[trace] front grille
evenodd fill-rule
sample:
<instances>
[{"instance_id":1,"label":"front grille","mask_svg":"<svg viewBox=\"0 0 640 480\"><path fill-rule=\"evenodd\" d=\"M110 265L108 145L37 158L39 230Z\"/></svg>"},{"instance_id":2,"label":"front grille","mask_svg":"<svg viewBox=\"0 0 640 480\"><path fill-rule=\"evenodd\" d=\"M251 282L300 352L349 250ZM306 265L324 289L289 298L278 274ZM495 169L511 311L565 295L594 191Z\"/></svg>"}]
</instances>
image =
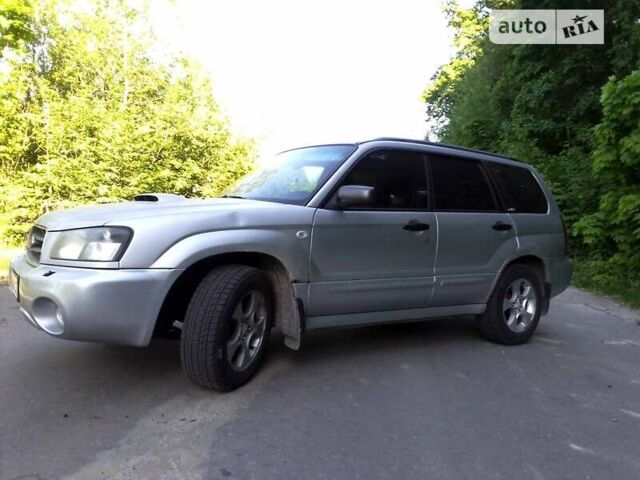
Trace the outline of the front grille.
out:
<instances>
[{"instance_id":1,"label":"front grille","mask_svg":"<svg viewBox=\"0 0 640 480\"><path fill-rule=\"evenodd\" d=\"M35 226L31 230L28 237L27 246L27 256L34 261L39 263L43 244L46 233L45 229Z\"/></svg>"}]
</instances>

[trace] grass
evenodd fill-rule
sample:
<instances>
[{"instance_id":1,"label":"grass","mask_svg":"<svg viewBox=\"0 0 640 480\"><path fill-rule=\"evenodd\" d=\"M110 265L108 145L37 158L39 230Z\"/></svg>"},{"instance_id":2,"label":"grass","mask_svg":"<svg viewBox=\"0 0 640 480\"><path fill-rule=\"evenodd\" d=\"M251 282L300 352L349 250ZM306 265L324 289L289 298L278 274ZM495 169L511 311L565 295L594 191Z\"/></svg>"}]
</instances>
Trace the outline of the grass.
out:
<instances>
[{"instance_id":1,"label":"grass","mask_svg":"<svg viewBox=\"0 0 640 480\"><path fill-rule=\"evenodd\" d=\"M632 308L640 309L640 273L630 270L626 271L622 267L614 265L609 262L601 260L583 260L581 261L573 260L573 285L579 288L585 289L597 294L603 294L621 302Z\"/></svg>"}]
</instances>

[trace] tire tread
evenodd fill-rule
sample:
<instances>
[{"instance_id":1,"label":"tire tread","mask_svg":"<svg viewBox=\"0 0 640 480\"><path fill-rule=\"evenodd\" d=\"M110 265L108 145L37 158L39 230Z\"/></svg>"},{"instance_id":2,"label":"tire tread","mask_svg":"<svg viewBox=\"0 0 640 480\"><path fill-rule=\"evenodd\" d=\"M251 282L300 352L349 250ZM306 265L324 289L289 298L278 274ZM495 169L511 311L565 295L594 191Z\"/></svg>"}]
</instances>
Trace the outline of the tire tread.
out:
<instances>
[{"instance_id":1,"label":"tire tread","mask_svg":"<svg viewBox=\"0 0 640 480\"><path fill-rule=\"evenodd\" d=\"M236 387L226 377L226 373L222 362L216 357L222 353L220 348L212 348L217 342L217 337L224 330L225 312L229 307L229 303L242 283L249 276L259 272L256 268L240 265L228 265L213 269L210 273L206 275L195 290L186 312L183 330L183 338L181 344L181 356L183 367L188 377L198 385L220 391L228 391Z\"/></svg>"}]
</instances>

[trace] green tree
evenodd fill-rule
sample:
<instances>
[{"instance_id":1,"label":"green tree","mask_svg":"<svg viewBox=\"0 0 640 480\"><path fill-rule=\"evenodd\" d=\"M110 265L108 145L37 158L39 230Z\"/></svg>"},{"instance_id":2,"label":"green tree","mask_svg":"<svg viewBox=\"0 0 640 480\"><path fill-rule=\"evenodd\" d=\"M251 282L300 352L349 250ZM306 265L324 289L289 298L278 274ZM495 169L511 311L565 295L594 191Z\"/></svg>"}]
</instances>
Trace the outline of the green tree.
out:
<instances>
[{"instance_id":1,"label":"green tree","mask_svg":"<svg viewBox=\"0 0 640 480\"><path fill-rule=\"evenodd\" d=\"M453 42L456 52L450 62L438 68L431 78L423 94L423 99L426 105L426 111L430 127L428 136L434 138L442 137L454 115L452 109L457 103L459 98L465 95L460 91L465 89L461 84L467 73L471 73L474 69L476 62L484 56L486 47L488 43L487 35L489 22L489 8L513 8L513 0L479 0L470 8L465 8L459 5L458 0L445 0L443 9L448 25L453 31Z\"/></svg>"},{"instance_id":2,"label":"green tree","mask_svg":"<svg viewBox=\"0 0 640 480\"><path fill-rule=\"evenodd\" d=\"M454 32L453 42L457 52L454 57L449 63L442 66L435 72L423 94L428 118L431 123L430 134L437 137L446 126L451 116L451 109L454 102L453 96L461 79L467 70L471 68L482 51L481 45L488 26L488 13L483 3L479 3L469 10L460 6L456 0L445 0L443 11L447 19L448 25Z\"/></svg>"},{"instance_id":3,"label":"green tree","mask_svg":"<svg viewBox=\"0 0 640 480\"><path fill-rule=\"evenodd\" d=\"M486 26L479 30L487 8L504 8L505 2L478 1L465 18L477 18L476 22L449 22L456 29L455 38L471 38L472 50L460 45L458 53L442 71L461 65L460 58L472 57L474 61L462 69L456 67L460 74L454 80L438 79L430 83L427 92L446 92L446 95L425 95L428 113L436 114L437 136L445 141L496 151L533 163L544 175L555 194L563 212L570 224L579 220L583 213L596 210L601 184L592 177L592 129L601 120L600 89L612 73L628 74L640 60L639 5L633 2L615 1L608 4L605 29L607 35L605 45L579 45L567 46L545 45L494 45L486 37ZM576 2L543 0L527 1L519 0L511 3L511 8L572 8ZM581 3L580 8L603 8L602 2L593 0ZM452 8L453 16L461 16Z\"/></svg>"},{"instance_id":4,"label":"green tree","mask_svg":"<svg viewBox=\"0 0 640 480\"><path fill-rule=\"evenodd\" d=\"M33 8L31 2L24 0L0 0L0 59L5 48L20 48L25 46L25 44L34 40L34 33L32 27Z\"/></svg>"},{"instance_id":5,"label":"green tree","mask_svg":"<svg viewBox=\"0 0 640 480\"><path fill-rule=\"evenodd\" d=\"M32 15L27 23L34 34L19 45L7 46L0 64L0 219L0 233L9 243L19 241L36 217L46 210L93 202L123 201L143 191L164 191L190 196L208 196L216 194L252 167L252 143L234 137L213 96L211 82L197 65L185 58L167 58L154 51L154 39L145 11L131 8L123 0L101 0L72 3L42 0L33 4Z\"/></svg>"},{"instance_id":6,"label":"green tree","mask_svg":"<svg viewBox=\"0 0 640 480\"><path fill-rule=\"evenodd\" d=\"M576 230L601 258L613 254L612 261L622 264L640 266L640 70L637 70L619 81L613 78L604 86L602 95L603 115L602 121L595 129L595 148L593 154L594 162L593 167L595 176L605 187L596 212L583 217L576 225Z\"/></svg>"}]
</instances>

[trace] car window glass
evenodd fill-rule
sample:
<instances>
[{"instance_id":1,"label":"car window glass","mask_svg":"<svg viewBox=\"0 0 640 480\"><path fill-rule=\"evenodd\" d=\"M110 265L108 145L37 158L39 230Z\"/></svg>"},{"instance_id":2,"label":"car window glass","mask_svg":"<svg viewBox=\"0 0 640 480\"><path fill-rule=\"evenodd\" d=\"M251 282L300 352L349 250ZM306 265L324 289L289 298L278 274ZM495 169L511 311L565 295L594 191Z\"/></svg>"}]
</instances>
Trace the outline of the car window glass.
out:
<instances>
[{"instance_id":1,"label":"car window glass","mask_svg":"<svg viewBox=\"0 0 640 480\"><path fill-rule=\"evenodd\" d=\"M489 185L480 163L476 161L449 157L439 157L433 156L430 160L434 192L435 208L439 210L468 211L496 211L497 207Z\"/></svg>"},{"instance_id":2,"label":"car window glass","mask_svg":"<svg viewBox=\"0 0 640 480\"><path fill-rule=\"evenodd\" d=\"M371 153L359 161L357 165L340 185L354 185L367 186L375 188L375 203L366 208L398 210L409 209L426 209L428 205L427 179L424 158L421 153L402 150L382 150Z\"/></svg>"},{"instance_id":3,"label":"car window glass","mask_svg":"<svg viewBox=\"0 0 640 480\"><path fill-rule=\"evenodd\" d=\"M256 169L226 191L225 195L265 201L304 205L312 196L336 170L356 149L355 145L325 145L323 146L308 147L287 151L279 154L273 159L265 161Z\"/></svg>"},{"instance_id":4,"label":"car window glass","mask_svg":"<svg viewBox=\"0 0 640 480\"><path fill-rule=\"evenodd\" d=\"M489 168L493 174L500 188L504 195L507 209L512 212L529 213L546 213L548 208L547 201L538 183L531 172L525 168L494 162L486 162Z\"/></svg>"}]
</instances>

